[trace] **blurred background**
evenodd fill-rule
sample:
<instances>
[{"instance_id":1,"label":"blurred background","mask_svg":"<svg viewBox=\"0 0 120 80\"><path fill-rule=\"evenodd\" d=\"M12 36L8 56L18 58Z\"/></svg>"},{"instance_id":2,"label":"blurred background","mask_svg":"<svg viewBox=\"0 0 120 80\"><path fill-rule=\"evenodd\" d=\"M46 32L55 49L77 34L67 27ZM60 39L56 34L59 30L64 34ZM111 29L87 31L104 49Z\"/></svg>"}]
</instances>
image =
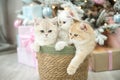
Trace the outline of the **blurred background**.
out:
<instances>
[{"instance_id":1,"label":"blurred background","mask_svg":"<svg viewBox=\"0 0 120 80\"><path fill-rule=\"evenodd\" d=\"M6 50L15 50L16 44L16 34L17 30L16 32L17 28L16 30L13 25L15 24L13 24L15 19L16 19L16 10L21 9L22 4L21 0L0 0L0 52L4 52Z\"/></svg>"}]
</instances>

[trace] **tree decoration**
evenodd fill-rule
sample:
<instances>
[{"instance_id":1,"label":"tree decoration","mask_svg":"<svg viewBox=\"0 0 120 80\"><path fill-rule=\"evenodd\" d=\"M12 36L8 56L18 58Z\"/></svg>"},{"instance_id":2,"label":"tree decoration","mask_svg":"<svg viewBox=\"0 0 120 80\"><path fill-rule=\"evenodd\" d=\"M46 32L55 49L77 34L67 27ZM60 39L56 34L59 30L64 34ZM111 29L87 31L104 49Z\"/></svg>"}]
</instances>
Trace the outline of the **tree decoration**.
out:
<instances>
[{"instance_id":1,"label":"tree decoration","mask_svg":"<svg viewBox=\"0 0 120 80\"><path fill-rule=\"evenodd\" d=\"M43 16L46 17L52 17L52 8L48 6L45 6L43 9Z\"/></svg>"},{"instance_id":2,"label":"tree decoration","mask_svg":"<svg viewBox=\"0 0 120 80\"><path fill-rule=\"evenodd\" d=\"M49 4L50 5L55 4L59 4L64 2L65 1L71 1L69 0L38 0L42 3L48 5Z\"/></svg>"},{"instance_id":3,"label":"tree decoration","mask_svg":"<svg viewBox=\"0 0 120 80\"><path fill-rule=\"evenodd\" d=\"M78 7L70 2L65 2L67 3L62 4L61 7L65 8L63 9L68 8L65 10L69 10L71 13L75 14L73 15L75 19L80 20L83 16L84 13L83 8L82 10L80 6Z\"/></svg>"},{"instance_id":4,"label":"tree decoration","mask_svg":"<svg viewBox=\"0 0 120 80\"><path fill-rule=\"evenodd\" d=\"M106 32L113 33L114 32L116 28L120 27L120 25L118 24L113 24L107 25L105 22L104 26L102 26L95 30L96 38L96 42L100 45L104 45L104 41L107 40L107 36L102 33L106 31L108 31Z\"/></svg>"},{"instance_id":5,"label":"tree decoration","mask_svg":"<svg viewBox=\"0 0 120 80\"><path fill-rule=\"evenodd\" d=\"M104 23L106 15L107 15L106 10L103 10L100 14L97 20L96 24L97 26L101 26L102 24L103 23Z\"/></svg>"},{"instance_id":6,"label":"tree decoration","mask_svg":"<svg viewBox=\"0 0 120 80\"><path fill-rule=\"evenodd\" d=\"M118 12L115 16L114 14L114 22L119 23L120 23L120 14Z\"/></svg>"},{"instance_id":7,"label":"tree decoration","mask_svg":"<svg viewBox=\"0 0 120 80\"><path fill-rule=\"evenodd\" d=\"M96 4L100 4L100 5L104 4L106 0L93 0Z\"/></svg>"}]
</instances>

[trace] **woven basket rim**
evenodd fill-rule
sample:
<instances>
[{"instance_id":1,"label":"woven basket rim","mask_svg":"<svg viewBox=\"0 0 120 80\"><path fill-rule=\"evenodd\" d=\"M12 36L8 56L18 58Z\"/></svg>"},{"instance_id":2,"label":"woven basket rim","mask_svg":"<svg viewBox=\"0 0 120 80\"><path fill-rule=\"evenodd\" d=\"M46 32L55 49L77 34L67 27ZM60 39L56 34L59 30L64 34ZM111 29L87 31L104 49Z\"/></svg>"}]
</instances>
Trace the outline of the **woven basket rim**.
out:
<instances>
[{"instance_id":1,"label":"woven basket rim","mask_svg":"<svg viewBox=\"0 0 120 80\"><path fill-rule=\"evenodd\" d=\"M55 45L49 45L45 46L41 46L39 52L40 53L45 54L43 53L52 54L75 54L75 47L73 46L65 46L65 48L60 51L56 51L55 49Z\"/></svg>"}]
</instances>

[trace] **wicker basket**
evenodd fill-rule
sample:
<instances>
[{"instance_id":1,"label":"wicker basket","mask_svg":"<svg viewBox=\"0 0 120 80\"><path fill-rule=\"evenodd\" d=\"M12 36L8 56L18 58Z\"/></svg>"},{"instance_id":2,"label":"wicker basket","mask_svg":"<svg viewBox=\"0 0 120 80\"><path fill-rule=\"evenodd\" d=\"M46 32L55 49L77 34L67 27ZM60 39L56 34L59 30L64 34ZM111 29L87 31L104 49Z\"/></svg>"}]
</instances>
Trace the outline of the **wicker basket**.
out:
<instances>
[{"instance_id":1,"label":"wicker basket","mask_svg":"<svg viewBox=\"0 0 120 80\"><path fill-rule=\"evenodd\" d=\"M66 72L68 71L66 71L69 64L71 60L74 56L75 48L71 46L67 47L66 47L61 51L55 51L54 47L52 46L43 46L45 47L41 47L41 52L37 53L39 73L40 75L40 80L87 80L88 72L88 56L85 60L84 63L81 64L81 65L75 74L71 76L72 75L68 75Z\"/></svg>"}]
</instances>

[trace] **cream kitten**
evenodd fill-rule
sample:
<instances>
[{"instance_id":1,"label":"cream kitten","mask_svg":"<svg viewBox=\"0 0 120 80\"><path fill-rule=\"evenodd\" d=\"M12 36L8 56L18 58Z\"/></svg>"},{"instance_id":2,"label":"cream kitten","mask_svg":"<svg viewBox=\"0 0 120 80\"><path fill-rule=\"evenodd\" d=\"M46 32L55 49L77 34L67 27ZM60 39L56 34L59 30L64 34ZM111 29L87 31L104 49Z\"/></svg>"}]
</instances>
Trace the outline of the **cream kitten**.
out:
<instances>
[{"instance_id":1,"label":"cream kitten","mask_svg":"<svg viewBox=\"0 0 120 80\"><path fill-rule=\"evenodd\" d=\"M69 34L69 29L73 20L72 19L70 15L70 12L68 11L63 10L65 11L59 11L58 14L58 18L59 32L58 41L55 46L56 51L57 50L60 50L64 48L64 47L68 45L69 38L68 34L69 36L68 32Z\"/></svg>"},{"instance_id":2,"label":"cream kitten","mask_svg":"<svg viewBox=\"0 0 120 80\"><path fill-rule=\"evenodd\" d=\"M34 49L37 53L39 50L40 46L48 45L55 44L58 36L58 31L57 22L56 18L52 19L36 19L35 22L34 26L35 36Z\"/></svg>"},{"instance_id":3,"label":"cream kitten","mask_svg":"<svg viewBox=\"0 0 120 80\"><path fill-rule=\"evenodd\" d=\"M76 49L76 52L74 57L71 61L69 65L68 64L67 72L69 75L73 75L76 71L80 65L82 62L83 64L84 59L92 52L95 46L95 36L94 31L90 25L84 22L76 21L74 21L74 22L70 28L69 33L70 42L73 43Z\"/></svg>"}]
</instances>

